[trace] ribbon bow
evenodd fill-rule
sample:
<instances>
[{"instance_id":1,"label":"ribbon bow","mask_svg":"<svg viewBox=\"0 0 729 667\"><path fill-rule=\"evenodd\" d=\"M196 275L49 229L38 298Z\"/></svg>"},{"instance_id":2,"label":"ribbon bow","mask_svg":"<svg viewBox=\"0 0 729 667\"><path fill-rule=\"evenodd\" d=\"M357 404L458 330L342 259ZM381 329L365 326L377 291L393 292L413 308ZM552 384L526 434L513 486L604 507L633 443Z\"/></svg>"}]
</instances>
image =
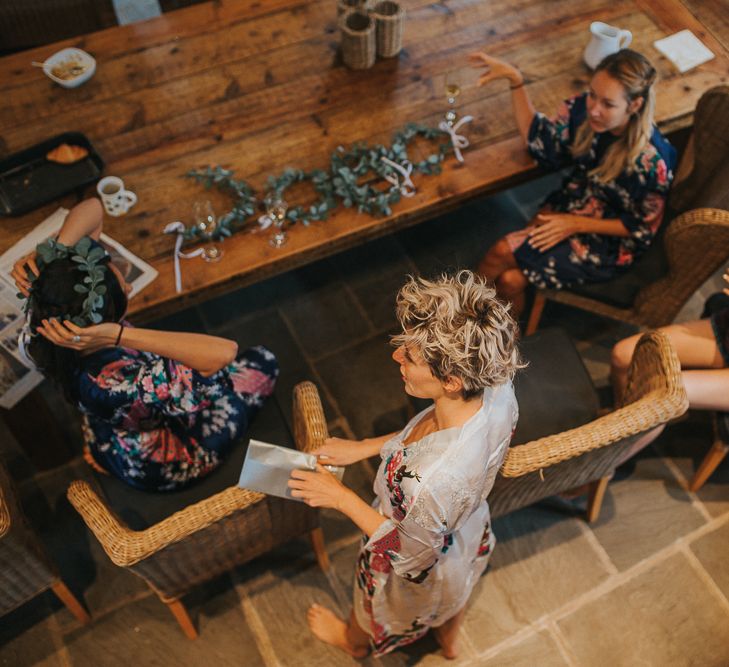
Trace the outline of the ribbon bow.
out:
<instances>
[{"instance_id":1,"label":"ribbon bow","mask_svg":"<svg viewBox=\"0 0 729 667\"><path fill-rule=\"evenodd\" d=\"M188 259L202 255L203 249L199 248L189 253L185 253L181 252L181 247L184 241L185 226L182 222L178 221L167 224L162 233L169 234L177 234L175 245L174 256L175 288L177 293L182 293L181 278L180 258Z\"/></svg>"},{"instance_id":2,"label":"ribbon bow","mask_svg":"<svg viewBox=\"0 0 729 667\"><path fill-rule=\"evenodd\" d=\"M394 186L399 188L401 195L405 197L412 197L416 193L416 189L410 177L413 170L413 166L409 160L403 161L402 165L395 162L382 155L381 160L397 172L404 178L401 184L397 174L385 174L384 178Z\"/></svg>"},{"instance_id":3,"label":"ribbon bow","mask_svg":"<svg viewBox=\"0 0 729 667\"><path fill-rule=\"evenodd\" d=\"M461 150L469 146L469 140L464 136L457 133L461 126L472 121L473 117L468 115L461 118L458 122L451 126L446 120L440 122L439 129L449 134L456 158L459 162L463 163L464 159L461 153Z\"/></svg>"}]
</instances>

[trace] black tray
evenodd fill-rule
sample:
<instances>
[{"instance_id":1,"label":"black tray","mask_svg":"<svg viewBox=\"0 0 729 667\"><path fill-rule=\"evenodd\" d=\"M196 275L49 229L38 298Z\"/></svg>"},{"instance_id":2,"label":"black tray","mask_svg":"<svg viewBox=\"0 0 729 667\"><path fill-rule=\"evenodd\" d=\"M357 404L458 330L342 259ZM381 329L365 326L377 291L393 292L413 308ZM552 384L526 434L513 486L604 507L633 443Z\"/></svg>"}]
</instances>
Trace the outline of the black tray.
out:
<instances>
[{"instance_id":1,"label":"black tray","mask_svg":"<svg viewBox=\"0 0 729 667\"><path fill-rule=\"evenodd\" d=\"M104 166L104 162L84 134L77 132L66 132L0 160L0 216L18 216L97 180L100 176ZM90 152L84 159L69 165L57 164L46 159L46 154L63 143L85 147Z\"/></svg>"}]
</instances>

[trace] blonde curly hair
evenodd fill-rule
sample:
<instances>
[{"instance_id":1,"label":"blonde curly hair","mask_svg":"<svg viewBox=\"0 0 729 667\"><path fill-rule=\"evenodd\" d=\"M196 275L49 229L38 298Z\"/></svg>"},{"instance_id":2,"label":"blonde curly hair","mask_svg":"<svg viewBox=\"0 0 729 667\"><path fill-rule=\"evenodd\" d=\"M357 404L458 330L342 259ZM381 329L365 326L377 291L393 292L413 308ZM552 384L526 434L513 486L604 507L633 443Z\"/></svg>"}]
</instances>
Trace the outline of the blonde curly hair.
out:
<instances>
[{"instance_id":1,"label":"blonde curly hair","mask_svg":"<svg viewBox=\"0 0 729 667\"><path fill-rule=\"evenodd\" d=\"M467 270L462 270L453 275L444 274L434 281L411 276L396 296L396 313L404 333L392 337L393 346L413 347L418 350L436 378L444 382L449 377L457 377L463 382L462 397L467 400L480 394L485 388L502 384L512 379L517 370L525 366L520 357L516 344L516 324L509 312L509 306L497 300L495 289L483 278Z\"/></svg>"}]
</instances>

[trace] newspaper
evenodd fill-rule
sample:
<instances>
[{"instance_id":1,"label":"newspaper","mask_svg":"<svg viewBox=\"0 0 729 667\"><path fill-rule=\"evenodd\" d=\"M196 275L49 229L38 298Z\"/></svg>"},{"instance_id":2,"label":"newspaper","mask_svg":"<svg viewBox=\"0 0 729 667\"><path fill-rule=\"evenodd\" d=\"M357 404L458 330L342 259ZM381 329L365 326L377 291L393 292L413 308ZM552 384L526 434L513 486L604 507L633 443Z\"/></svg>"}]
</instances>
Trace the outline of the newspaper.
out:
<instances>
[{"instance_id":1,"label":"newspaper","mask_svg":"<svg viewBox=\"0 0 729 667\"><path fill-rule=\"evenodd\" d=\"M17 290L10 274L16 261L31 252L40 243L58 233L69 211L64 208L59 208L17 243L0 256L0 407L11 408L41 382L43 377L18 347L18 338L25 321L23 310L24 302L16 296ZM152 282L158 275L156 270L106 234L101 234L100 242L111 256L111 260L131 286L130 298Z\"/></svg>"}]
</instances>

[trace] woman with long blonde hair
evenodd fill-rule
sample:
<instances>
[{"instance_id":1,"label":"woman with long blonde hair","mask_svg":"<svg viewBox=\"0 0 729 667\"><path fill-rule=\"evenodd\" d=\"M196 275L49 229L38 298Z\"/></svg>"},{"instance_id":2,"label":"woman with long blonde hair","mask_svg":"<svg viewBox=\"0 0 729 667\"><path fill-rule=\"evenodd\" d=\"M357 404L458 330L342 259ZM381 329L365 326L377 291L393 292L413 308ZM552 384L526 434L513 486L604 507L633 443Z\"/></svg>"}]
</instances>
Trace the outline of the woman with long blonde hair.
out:
<instances>
[{"instance_id":1,"label":"woman with long blonde hair","mask_svg":"<svg viewBox=\"0 0 729 667\"><path fill-rule=\"evenodd\" d=\"M474 65L488 70L480 77L479 86L501 77L509 80L517 125L530 153L542 167L554 171L572 165L560 189L549 195L535 217L525 229L508 234L491 247L480 263L478 272L494 281L500 297L513 302L515 315L522 312L527 284L555 289L608 280L629 267L649 246L661 223L676 160L675 150L653 124L655 97L656 70L644 56L632 50L624 49L605 58L595 69L587 92L566 100L553 120L536 111L526 91L524 76L516 67L483 53L471 54Z\"/></svg>"}]
</instances>

